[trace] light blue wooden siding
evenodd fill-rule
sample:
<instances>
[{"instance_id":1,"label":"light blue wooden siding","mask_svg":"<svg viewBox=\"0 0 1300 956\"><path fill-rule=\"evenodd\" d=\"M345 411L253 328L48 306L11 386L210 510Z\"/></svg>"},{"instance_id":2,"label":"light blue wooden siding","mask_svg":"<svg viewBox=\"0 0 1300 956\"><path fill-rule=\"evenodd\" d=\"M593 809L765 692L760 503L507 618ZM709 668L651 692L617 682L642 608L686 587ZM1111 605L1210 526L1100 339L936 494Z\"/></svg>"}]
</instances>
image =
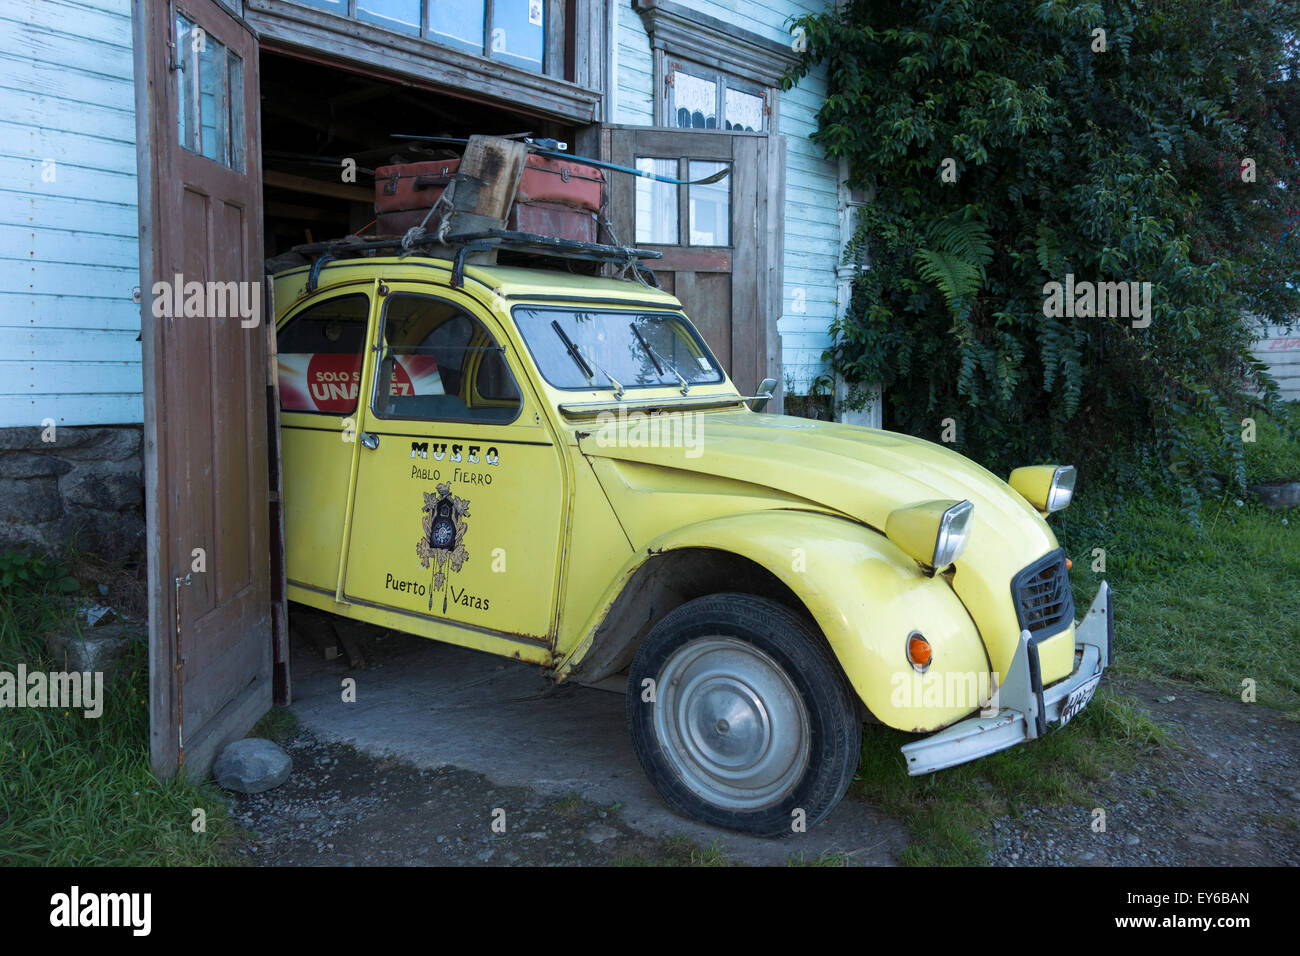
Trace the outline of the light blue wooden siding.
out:
<instances>
[{"instance_id":1,"label":"light blue wooden siding","mask_svg":"<svg viewBox=\"0 0 1300 956\"><path fill-rule=\"evenodd\" d=\"M784 306L778 326L783 342L783 365L798 392L806 391L810 382L824 367L821 356L829 343L829 329L836 312L836 270L840 255L838 169L808 137L816 129L816 114L826 93L825 72L816 71L792 90L779 92L780 129L787 142L786 195L784 214ZM653 123L653 62L643 22L628 0L619 0L615 122L637 125ZM782 44L792 42L787 22L790 17L823 10L826 3L794 0L677 0L684 5Z\"/></svg>"},{"instance_id":2,"label":"light blue wooden siding","mask_svg":"<svg viewBox=\"0 0 1300 956\"><path fill-rule=\"evenodd\" d=\"M142 422L140 316L131 294L139 281L136 157L130 0L0 0L0 427L38 425L47 417L59 424L110 424Z\"/></svg>"}]
</instances>

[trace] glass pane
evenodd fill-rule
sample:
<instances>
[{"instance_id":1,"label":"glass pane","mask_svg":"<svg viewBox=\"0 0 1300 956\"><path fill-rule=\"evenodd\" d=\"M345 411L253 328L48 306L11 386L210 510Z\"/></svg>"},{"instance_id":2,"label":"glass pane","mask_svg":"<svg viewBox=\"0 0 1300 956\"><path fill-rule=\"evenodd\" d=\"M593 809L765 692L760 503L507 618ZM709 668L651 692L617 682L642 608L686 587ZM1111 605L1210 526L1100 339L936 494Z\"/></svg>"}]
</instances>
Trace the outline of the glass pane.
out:
<instances>
[{"instance_id":1,"label":"glass pane","mask_svg":"<svg viewBox=\"0 0 1300 956\"><path fill-rule=\"evenodd\" d=\"M673 124L678 128L717 129L717 85L714 81L703 79L675 69L671 75L672 80L670 109Z\"/></svg>"},{"instance_id":2,"label":"glass pane","mask_svg":"<svg viewBox=\"0 0 1300 956\"><path fill-rule=\"evenodd\" d=\"M493 18L490 44L491 56L508 61L528 69L540 72L543 64L545 29L545 0L495 0L493 7Z\"/></svg>"},{"instance_id":3,"label":"glass pane","mask_svg":"<svg viewBox=\"0 0 1300 956\"><path fill-rule=\"evenodd\" d=\"M429 0L430 38L453 46L459 46L481 54L484 48L484 31L486 0Z\"/></svg>"},{"instance_id":4,"label":"glass pane","mask_svg":"<svg viewBox=\"0 0 1300 956\"><path fill-rule=\"evenodd\" d=\"M638 313L623 311L580 311L519 306L513 310L514 319L545 379L558 388L583 389L612 389L611 377L627 388L676 385L684 378L689 385L722 382L722 372L694 329L682 316L665 313ZM576 350L581 363L573 355Z\"/></svg>"},{"instance_id":5,"label":"glass pane","mask_svg":"<svg viewBox=\"0 0 1300 956\"><path fill-rule=\"evenodd\" d=\"M396 31L419 35L422 16L422 0L357 0L357 18Z\"/></svg>"},{"instance_id":6,"label":"glass pane","mask_svg":"<svg viewBox=\"0 0 1300 956\"><path fill-rule=\"evenodd\" d=\"M349 295L326 301L308 308L293 319L277 334L277 359L281 406L282 410L346 415L356 410L361 373L363 351L370 300L364 295Z\"/></svg>"},{"instance_id":7,"label":"glass pane","mask_svg":"<svg viewBox=\"0 0 1300 956\"><path fill-rule=\"evenodd\" d=\"M176 21L177 98L177 130L179 144L186 149L239 171L244 169L243 75L242 60L198 26L178 14Z\"/></svg>"},{"instance_id":8,"label":"glass pane","mask_svg":"<svg viewBox=\"0 0 1300 956\"><path fill-rule=\"evenodd\" d=\"M705 185L691 185L689 189L690 245L725 246L730 244L729 221L730 175L717 182ZM689 178L693 181L704 178L725 168L726 163L689 161Z\"/></svg>"},{"instance_id":9,"label":"glass pane","mask_svg":"<svg viewBox=\"0 0 1300 956\"><path fill-rule=\"evenodd\" d=\"M243 172L245 168L244 84L242 71L243 65L242 58L230 52L229 57L229 114L230 118L229 137L230 146L228 164L234 170Z\"/></svg>"},{"instance_id":10,"label":"glass pane","mask_svg":"<svg viewBox=\"0 0 1300 956\"><path fill-rule=\"evenodd\" d=\"M678 211L676 186L642 177L636 180L635 220L636 226L635 242L642 243L674 245L678 243ZM676 178L677 160L666 159L637 158L635 164L638 171Z\"/></svg>"},{"instance_id":11,"label":"glass pane","mask_svg":"<svg viewBox=\"0 0 1300 956\"><path fill-rule=\"evenodd\" d=\"M197 75L197 54L192 51L194 41L193 24L181 15L177 15L175 28L176 38L176 58L178 65L178 141L183 148L197 152L199 143L197 114L198 104L196 93Z\"/></svg>"},{"instance_id":12,"label":"glass pane","mask_svg":"<svg viewBox=\"0 0 1300 956\"><path fill-rule=\"evenodd\" d=\"M200 35L198 57L200 140L200 153L207 158L227 164L229 131L228 76L225 47L210 37L205 38Z\"/></svg>"},{"instance_id":13,"label":"glass pane","mask_svg":"<svg viewBox=\"0 0 1300 956\"><path fill-rule=\"evenodd\" d=\"M764 130L763 97L729 88L725 92L726 129L759 132Z\"/></svg>"},{"instance_id":14,"label":"glass pane","mask_svg":"<svg viewBox=\"0 0 1300 956\"><path fill-rule=\"evenodd\" d=\"M377 370L374 409L379 416L424 420L460 420L507 423L517 418L522 399L503 357L501 349L483 325L455 304L430 296L397 292L386 301L382 339L384 350ZM378 387L387 380L387 388Z\"/></svg>"}]
</instances>

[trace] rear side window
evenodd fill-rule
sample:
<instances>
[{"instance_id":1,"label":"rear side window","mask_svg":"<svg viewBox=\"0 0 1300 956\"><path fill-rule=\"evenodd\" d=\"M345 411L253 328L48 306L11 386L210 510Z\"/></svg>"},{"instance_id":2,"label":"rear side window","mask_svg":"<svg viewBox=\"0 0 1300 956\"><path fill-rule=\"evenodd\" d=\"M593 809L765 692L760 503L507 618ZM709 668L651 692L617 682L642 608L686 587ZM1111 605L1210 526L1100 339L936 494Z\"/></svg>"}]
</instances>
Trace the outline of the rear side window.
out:
<instances>
[{"instance_id":1,"label":"rear side window","mask_svg":"<svg viewBox=\"0 0 1300 956\"><path fill-rule=\"evenodd\" d=\"M310 306L291 319L277 334L278 376L282 411L345 415L356 412L369 308L369 297L363 294L352 294L329 299Z\"/></svg>"}]
</instances>

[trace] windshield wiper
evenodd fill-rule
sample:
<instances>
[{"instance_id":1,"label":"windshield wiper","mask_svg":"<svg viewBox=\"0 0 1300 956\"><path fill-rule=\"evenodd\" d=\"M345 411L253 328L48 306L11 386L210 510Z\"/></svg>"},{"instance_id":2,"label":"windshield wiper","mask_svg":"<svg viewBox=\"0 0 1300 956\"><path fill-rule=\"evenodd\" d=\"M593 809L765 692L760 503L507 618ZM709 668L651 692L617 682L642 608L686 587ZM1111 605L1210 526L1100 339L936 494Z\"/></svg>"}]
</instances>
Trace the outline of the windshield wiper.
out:
<instances>
[{"instance_id":1,"label":"windshield wiper","mask_svg":"<svg viewBox=\"0 0 1300 956\"><path fill-rule=\"evenodd\" d=\"M584 358L576 345L564 331L557 320L553 320L551 326L555 331L564 344L568 353L590 384L594 374L592 368ZM624 387L596 362L592 361L596 367L609 381L614 388L614 396L616 400L621 399L625 391Z\"/></svg>"},{"instance_id":2,"label":"windshield wiper","mask_svg":"<svg viewBox=\"0 0 1300 956\"><path fill-rule=\"evenodd\" d=\"M625 390L623 386L616 379L593 359L591 359L597 370L606 377L614 388L614 396L615 400L619 400L623 397Z\"/></svg>"},{"instance_id":3,"label":"windshield wiper","mask_svg":"<svg viewBox=\"0 0 1300 956\"><path fill-rule=\"evenodd\" d=\"M667 365L679 382L680 390L682 395L687 395L690 388L689 384L674 365L661 355L651 346L633 322L629 326L654 365L659 375L663 375L665 370L663 366Z\"/></svg>"},{"instance_id":4,"label":"windshield wiper","mask_svg":"<svg viewBox=\"0 0 1300 956\"><path fill-rule=\"evenodd\" d=\"M593 371L583 358L575 345L559 324L558 320L553 320L551 326L564 344L568 353L590 384L593 375Z\"/></svg>"}]
</instances>

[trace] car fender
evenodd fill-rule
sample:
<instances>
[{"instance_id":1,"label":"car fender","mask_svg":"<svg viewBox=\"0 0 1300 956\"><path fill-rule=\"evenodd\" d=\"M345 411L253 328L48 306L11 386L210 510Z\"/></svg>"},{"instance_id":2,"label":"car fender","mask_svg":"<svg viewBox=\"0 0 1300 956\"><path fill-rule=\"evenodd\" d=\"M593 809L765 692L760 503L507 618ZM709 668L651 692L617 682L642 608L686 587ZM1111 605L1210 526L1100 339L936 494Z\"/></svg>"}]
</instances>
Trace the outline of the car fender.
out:
<instances>
[{"instance_id":1,"label":"car fender","mask_svg":"<svg viewBox=\"0 0 1300 956\"><path fill-rule=\"evenodd\" d=\"M979 707L990 681L990 663L974 621L945 578L929 575L880 533L848 518L814 511L775 509L712 518L674 530L654 540L622 569L585 629L583 639L557 670L561 677L578 666L591 649L603 621L643 566L659 557L683 549L714 549L743 557L772 573L794 593L818 625L854 691L874 717L890 727L918 732L938 729L961 719ZM932 663L922 674L906 661L906 644L912 632L921 632L933 649Z\"/></svg>"}]
</instances>

